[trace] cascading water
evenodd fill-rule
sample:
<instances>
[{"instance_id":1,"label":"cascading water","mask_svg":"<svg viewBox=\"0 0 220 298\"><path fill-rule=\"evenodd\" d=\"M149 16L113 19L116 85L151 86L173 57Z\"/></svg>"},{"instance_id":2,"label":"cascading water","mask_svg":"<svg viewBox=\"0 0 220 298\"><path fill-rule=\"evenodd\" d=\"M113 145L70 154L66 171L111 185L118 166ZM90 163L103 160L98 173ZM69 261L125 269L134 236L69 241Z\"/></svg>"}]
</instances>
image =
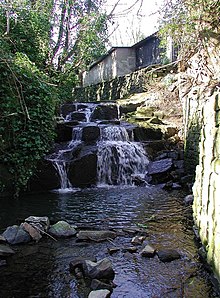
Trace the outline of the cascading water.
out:
<instances>
[{"instance_id":1,"label":"cascading water","mask_svg":"<svg viewBox=\"0 0 220 298\"><path fill-rule=\"evenodd\" d=\"M132 185L134 176L138 174L143 174L146 172L146 168L148 164L148 160L145 152L142 145L137 143L131 142L127 131L125 127L115 126L108 126L101 129L101 138L98 144L98 161L97 165L98 169L98 185Z\"/></svg>"},{"instance_id":2,"label":"cascading water","mask_svg":"<svg viewBox=\"0 0 220 298\"><path fill-rule=\"evenodd\" d=\"M132 186L136 177L145 176L148 160L144 149L141 143L134 142L133 126L118 121L120 114L119 107L113 103L104 103L96 104L79 103L73 104L72 111L69 112L65 119L65 125L72 127L72 140L63 148L48 158L52 163L60 177L60 188L65 191L74 187L81 187L90 186L95 184L99 186L117 185ZM71 106L69 104L67 108L71 110Z\"/></svg>"}]
</instances>

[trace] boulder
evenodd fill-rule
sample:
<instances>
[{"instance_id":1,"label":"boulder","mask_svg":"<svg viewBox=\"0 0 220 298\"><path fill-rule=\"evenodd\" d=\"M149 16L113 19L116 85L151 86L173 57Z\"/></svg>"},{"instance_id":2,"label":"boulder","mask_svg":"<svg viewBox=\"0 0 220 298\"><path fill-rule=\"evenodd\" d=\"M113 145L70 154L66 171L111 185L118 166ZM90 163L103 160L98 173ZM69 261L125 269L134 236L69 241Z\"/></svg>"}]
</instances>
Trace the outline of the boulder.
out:
<instances>
[{"instance_id":1,"label":"boulder","mask_svg":"<svg viewBox=\"0 0 220 298\"><path fill-rule=\"evenodd\" d=\"M73 128L70 126L66 125L66 123L58 123L56 127L56 135L55 142L67 142L72 140L72 132Z\"/></svg>"},{"instance_id":2,"label":"boulder","mask_svg":"<svg viewBox=\"0 0 220 298\"><path fill-rule=\"evenodd\" d=\"M46 191L59 188L60 184L60 179L58 174L55 168L51 162L47 160L43 160L38 164L37 169L34 174L31 178L28 183L28 190L31 191Z\"/></svg>"},{"instance_id":3,"label":"boulder","mask_svg":"<svg viewBox=\"0 0 220 298\"><path fill-rule=\"evenodd\" d=\"M81 188L85 187L89 187L96 184L97 178L97 155L91 152L74 161L70 163L69 168L68 177L71 183L74 187L81 187Z\"/></svg>"},{"instance_id":4,"label":"boulder","mask_svg":"<svg viewBox=\"0 0 220 298\"><path fill-rule=\"evenodd\" d=\"M90 240L98 242L107 240L108 238L112 239L116 238L117 234L115 232L106 230L94 231L87 230L83 231L79 231L78 235L77 233L77 238L80 240Z\"/></svg>"},{"instance_id":5,"label":"boulder","mask_svg":"<svg viewBox=\"0 0 220 298\"><path fill-rule=\"evenodd\" d=\"M118 119L118 108L116 104L101 104L97 105L92 114L91 119L92 121L97 120L111 120Z\"/></svg>"},{"instance_id":6,"label":"boulder","mask_svg":"<svg viewBox=\"0 0 220 298\"><path fill-rule=\"evenodd\" d=\"M180 255L176 250L170 249L166 249L168 250L161 250L157 251L157 254L159 258L162 262L170 262L177 259L180 259L181 256Z\"/></svg>"},{"instance_id":7,"label":"boulder","mask_svg":"<svg viewBox=\"0 0 220 298\"><path fill-rule=\"evenodd\" d=\"M167 159L157 160L159 161L150 162L148 165L148 174L151 175L164 173L172 169L173 163L172 159L170 158L165 158Z\"/></svg>"},{"instance_id":8,"label":"boulder","mask_svg":"<svg viewBox=\"0 0 220 298\"><path fill-rule=\"evenodd\" d=\"M48 231L50 224L49 218L46 216L41 217L33 216L29 216L29 217L25 219L25 223L26 222L30 224L34 227L38 228L43 231Z\"/></svg>"},{"instance_id":9,"label":"boulder","mask_svg":"<svg viewBox=\"0 0 220 298\"><path fill-rule=\"evenodd\" d=\"M152 247L152 246L148 244L148 245L145 246L140 253L142 257L150 257L148 258L154 257L156 249Z\"/></svg>"},{"instance_id":10,"label":"boulder","mask_svg":"<svg viewBox=\"0 0 220 298\"><path fill-rule=\"evenodd\" d=\"M82 133L82 141L83 141L87 144L88 144L98 141L98 140L100 136L100 128L96 125L88 125L84 127L83 126Z\"/></svg>"},{"instance_id":11,"label":"boulder","mask_svg":"<svg viewBox=\"0 0 220 298\"><path fill-rule=\"evenodd\" d=\"M92 290L96 290L105 289L110 290L108 291L112 292L114 285L110 283L110 284L103 282L97 279L93 279L90 286Z\"/></svg>"},{"instance_id":12,"label":"boulder","mask_svg":"<svg viewBox=\"0 0 220 298\"><path fill-rule=\"evenodd\" d=\"M111 293L110 292L109 290L105 289L101 290L99 290L91 291L88 297L89 298L109 298Z\"/></svg>"},{"instance_id":13,"label":"boulder","mask_svg":"<svg viewBox=\"0 0 220 298\"><path fill-rule=\"evenodd\" d=\"M50 227L48 231L48 233L55 237L62 238L68 237L75 236L77 232L73 226L72 226L68 223L64 221L60 221Z\"/></svg>"},{"instance_id":14,"label":"boulder","mask_svg":"<svg viewBox=\"0 0 220 298\"><path fill-rule=\"evenodd\" d=\"M9 247L5 245L1 244L0 245L0 258L8 257L9 256L15 254L15 251L13 250Z\"/></svg>"},{"instance_id":15,"label":"boulder","mask_svg":"<svg viewBox=\"0 0 220 298\"><path fill-rule=\"evenodd\" d=\"M37 242L42 238L42 236L39 231L39 230L35 228L31 225L29 223L25 222L26 223L22 223L21 226L26 232L28 232L31 237L31 238Z\"/></svg>"},{"instance_id":16,"label":"boulder","mask_svg":"<svg viewBox=\"0 0 220 298\"><path fill-rule=\"evenodd\" d=\"M87 120L85 112L76 112L78 111L74 112L71 114L71 120L76 120L82 122L87 122Z\"/></svg>"},{"instance_id":17,"label":"boulder","mask_svg":"<svg viewBox=\"0 0 220 298\"><path fill-rule=\"evenodd\" d=\"M69 114L75 111L76 111L76 105L71 103L72 104L63 104L60 109L60 113L64 118Z\"/></svg>"},{"instance_id":18,"label":"boulder","mask_svg":"<svg viewBox=\"0 0 220 298\"><path fill-rule=\"evenodd\" d=\"M162 140L163 134L161 130L161 129L152 128L136 127L133 132L134 132L134 140L137 141L141 141L158 140Z\"/></svg>"},{"instance_id":19,"label":"boulder","mask_svg":"<svg viewBox=\"0 0 220 298\"><path fill-rule=\"evenodd\" d=\"M8 243L13 244L27 243L28 242L31 240L30 234L26 232L21 226L13 225L14 226L10 226L4 231L3 236L7 241Z\"/></svg>"},{"instance_id":20,"label":"boulder","mask_svg":"<svg viewBox=\"0 0 220 298\"><path fill-rule=\"evenodd\" d=\"M94 262L87 260L83 263L83 269L85 277L88 277L92 279L102 279L113 280L115 275L111 262L108 258L105 258L97 262Z\"/></svg>"}]
</instances>

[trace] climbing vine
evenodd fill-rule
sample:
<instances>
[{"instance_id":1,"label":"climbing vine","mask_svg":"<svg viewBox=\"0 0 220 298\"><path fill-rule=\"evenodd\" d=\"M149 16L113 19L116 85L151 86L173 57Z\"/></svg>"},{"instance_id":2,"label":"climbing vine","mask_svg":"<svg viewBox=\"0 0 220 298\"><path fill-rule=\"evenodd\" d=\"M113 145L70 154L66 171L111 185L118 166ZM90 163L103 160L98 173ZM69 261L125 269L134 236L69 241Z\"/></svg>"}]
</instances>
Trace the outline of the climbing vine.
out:
<instances>
[{"instance_id":1,"label":"climbing vine","mask_svg":"<svg viewBox=\"0 0 220 298\"><path fill-rule=\"evenodd\" d=\"M25 54L17 53L12 57L8 56L0 59L0 83L1 87L0 96L2 100L0 108L0 164L2 167L6 164L12 180L13 191L17 194L22 189L24 189L38 162L49 148L54 136L54 118L57 99L55 87L50 84L49 78L34 65ZM7 187L7 182L1 176L1 189Z\"/></svg>"}]
</instances>

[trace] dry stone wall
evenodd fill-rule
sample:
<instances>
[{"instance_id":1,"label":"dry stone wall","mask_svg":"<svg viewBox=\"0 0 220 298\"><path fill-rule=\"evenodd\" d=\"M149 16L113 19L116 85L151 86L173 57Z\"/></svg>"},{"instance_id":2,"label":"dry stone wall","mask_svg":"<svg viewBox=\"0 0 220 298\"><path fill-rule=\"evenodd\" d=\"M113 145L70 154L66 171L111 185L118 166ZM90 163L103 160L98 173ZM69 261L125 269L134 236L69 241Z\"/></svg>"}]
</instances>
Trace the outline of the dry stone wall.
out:
<instances>
[{"instance_id":1,"label":"dry stone wall","mask_svg":"<svg viewBox=\"0 0 220 298\"><path fill-rule=\"evenodd\" d=\"M107 81L102 82L95 85L88 86L84 88L77 87L73 91L73 100L80 102L103 101L114 101L125 97L131 94L144 92L148 90L146 90L147 82L154 76L158 77L163 76L168 73L174 68L174 64L171 65L160 67L154 72L153 69L158 67L154 66L151 72L151 67L147 67L129 74Z\"/></svg>"},{"instance_id":2,"label":"dry stone wall","mask_svg":"<svg viewBox=\"0 0 220 298\"><path fill-rule=\"evenodd\" d=\"M180 75L180 96L184 106L185 132L185 154L186 168L190 174L195 174L195 180L193 188L194 200L193 209L195 222L198 229L201 240L207 252L207 260L212 266L219 280L220 280L220 95L219 76L220 72L219 49L211 47L208 51L201 52L193 57L189 63L189 67L185 73Z\"/></svg>"}]
</instances>

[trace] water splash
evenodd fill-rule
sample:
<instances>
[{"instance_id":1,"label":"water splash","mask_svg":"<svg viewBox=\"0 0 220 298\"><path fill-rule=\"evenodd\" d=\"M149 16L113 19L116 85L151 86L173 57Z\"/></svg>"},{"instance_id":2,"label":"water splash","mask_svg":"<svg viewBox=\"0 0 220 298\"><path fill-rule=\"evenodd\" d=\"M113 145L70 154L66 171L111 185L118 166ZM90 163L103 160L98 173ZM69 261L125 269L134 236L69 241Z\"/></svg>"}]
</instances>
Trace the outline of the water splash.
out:
<instances>
[{"instance_id":1,"label":"water splash","mask_svg":"<svg viewBox=\"0 0 220 298\"><path fill-rule=\"evenodd\" d=\"M129 136L125 128L126 127L110 126L103 129L101 135L101 139L98 143L98 161L97 165L98 173L98 185L133 185L133 177L138 174L145 174L147 166L149 162L143 147L141 144L129 141Z\"/></svg>"}]
</instances>

